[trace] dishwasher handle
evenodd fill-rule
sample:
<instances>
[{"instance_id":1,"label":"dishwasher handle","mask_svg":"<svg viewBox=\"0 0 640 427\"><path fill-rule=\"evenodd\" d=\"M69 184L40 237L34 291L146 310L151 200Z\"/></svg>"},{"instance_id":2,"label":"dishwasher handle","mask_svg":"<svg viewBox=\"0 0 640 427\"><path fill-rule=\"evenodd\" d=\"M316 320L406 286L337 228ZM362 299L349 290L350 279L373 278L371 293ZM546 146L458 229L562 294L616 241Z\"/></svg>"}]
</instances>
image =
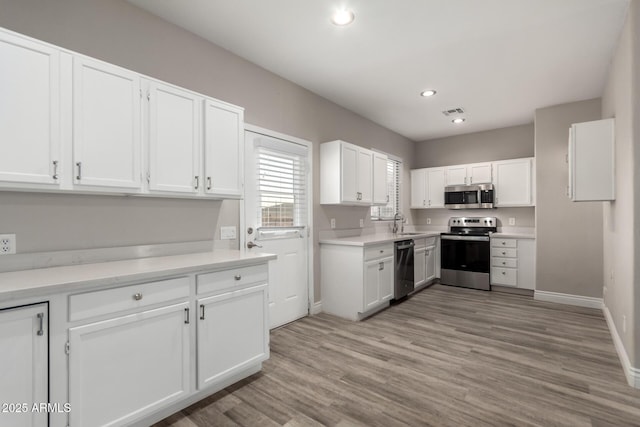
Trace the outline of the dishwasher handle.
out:
<instances>
[{"instance_id":1,"label":"dishwasher handle","mask_svg":"<svg viewBox=\"0 0 640 427\"><path fill-rule=\"evenodd\" d=\"M412 240L412 242L401 246L401 245L396 246L396 249L401 250L407 249L411 248L415 246L415 244Z\"/></svg>"}]
</instances>

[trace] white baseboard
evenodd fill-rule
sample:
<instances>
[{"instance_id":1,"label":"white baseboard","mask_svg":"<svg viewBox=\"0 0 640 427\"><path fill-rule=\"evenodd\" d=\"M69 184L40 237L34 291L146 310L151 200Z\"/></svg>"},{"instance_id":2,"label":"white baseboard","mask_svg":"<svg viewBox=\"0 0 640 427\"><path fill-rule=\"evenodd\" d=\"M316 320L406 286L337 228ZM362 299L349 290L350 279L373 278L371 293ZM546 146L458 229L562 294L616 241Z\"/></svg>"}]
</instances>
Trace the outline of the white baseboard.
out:
<instances>
[{"instance_id":1,"label":"white baseboard","mask_svg":"<svg viewBox=\"0 0 640 427\"><path fill-rule=\"evenodd\" d=\"M310 313L311 315L315 315L321 313L322 311L322 302L320 301L318 302L316 302L311 305Z\"/></svg>"},{"instance_id":2,"label":"white baseboard","mask_svg":"<svg viewBox=\"0 0 640 427\"><path fill-rule=\"evenodd\" d=\"M603 312L609 329L625 375L628 383L632 387L640 389L640 369L634 368L631 364L625 348L619 335L609 309L605 306L603 306Z\"/></svg>"},{"instance_id":3,"label":"white baseboard","mask_svg":"<svg viewBox=\"0 0 640 427\"><path fill-rule=\"evenodd\" d=\"M533 299L541 301L558 303L599 309L603 309L603 299L599 298L580 296L576 295L535 290Z\"/></svg>"}]
</instances>

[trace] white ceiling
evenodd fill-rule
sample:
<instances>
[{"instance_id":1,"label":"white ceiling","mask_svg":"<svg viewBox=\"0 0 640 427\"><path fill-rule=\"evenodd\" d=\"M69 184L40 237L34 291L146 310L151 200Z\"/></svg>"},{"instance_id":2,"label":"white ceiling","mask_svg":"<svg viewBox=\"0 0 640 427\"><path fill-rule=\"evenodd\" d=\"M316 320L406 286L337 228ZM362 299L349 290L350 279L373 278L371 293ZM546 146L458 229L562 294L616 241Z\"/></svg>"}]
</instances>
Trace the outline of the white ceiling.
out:
<instances>
[{"instance_id":1,"label":"white ceiling","mask_svg":"<svg viewBox=\"0 0 640 427\"><path fill-rule=\"evenodd\" d=\"M533 122L534 109L542 107L601 96L610 63L630 0L234 0L128 0L139 6L379 124L416 141ZM331 13L338 6L347 6L355 12L355 22L347 27L337 27L328 20ZM452 107L464 107L465 124L455 125L441 111ZM435 88L438 94L430 99L419 96L421 90Z\"/></svg>"}]
</instances>

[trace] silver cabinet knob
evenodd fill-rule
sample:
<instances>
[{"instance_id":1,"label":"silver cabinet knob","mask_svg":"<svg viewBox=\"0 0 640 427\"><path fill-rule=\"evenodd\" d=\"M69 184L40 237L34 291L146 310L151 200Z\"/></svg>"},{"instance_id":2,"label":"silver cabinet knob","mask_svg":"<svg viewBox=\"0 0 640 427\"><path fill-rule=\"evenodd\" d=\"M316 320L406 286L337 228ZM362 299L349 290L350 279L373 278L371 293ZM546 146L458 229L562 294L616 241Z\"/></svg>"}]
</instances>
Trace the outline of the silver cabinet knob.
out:
<instances>
[{"instance_id":1,"label":"silver cabinet knob","mask_svg":"<svg viewBox=\"0 0 640 427\"><path fill-rule=\"evenodd\" d=\"M140 293L137 293L133 295L133 299L137 301L141 300L143 297L144 296Z\"/></svg>"},{"instance_id":2,"label":"silver cabinet knob","mask_svg":"<svg viewBox=\"0 0 640 427\"><path fill-rule=\"evenodd\" d=\"M237 281L241 280L241 275L236 275L235 274L234 279Z\"/></svg>"},{"instance_id":3,"label":"silver cabinet knob","mask_svg":"<svg viewBox=\"0 0 640 427\"><path fill-rule=\"evenodd\" d=\"M503 250L502 255L506 255L506 251L505 253Z\"/></svg>"},{"instance_id":4,"label":"silver cabinet knob","mask_svg":"<svg viewBox=\"0 0 640 427\"><path fill-rule=\"evenodd\" d=\"M505 275L506 275L506 272L503 271L502 274Z\"/></svg>"}]
</instances>

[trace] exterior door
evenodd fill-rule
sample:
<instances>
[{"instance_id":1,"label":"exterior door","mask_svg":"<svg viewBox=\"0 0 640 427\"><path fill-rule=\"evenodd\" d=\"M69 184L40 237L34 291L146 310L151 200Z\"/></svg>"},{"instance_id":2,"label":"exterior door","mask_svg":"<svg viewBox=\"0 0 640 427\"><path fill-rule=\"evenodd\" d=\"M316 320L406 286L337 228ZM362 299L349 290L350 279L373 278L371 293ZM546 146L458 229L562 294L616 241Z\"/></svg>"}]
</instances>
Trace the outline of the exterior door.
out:
<instances>
[{"instance_id":1,"label":"exterior door","mask_svg":"<svg viewBox=\"0 0 640 427\"><path fill-rule=\"evenodd\" d=\"M309 185L310 169L309 148L302 144L268 136L252 131L245 131L245 164L253 166L245 168L245 182L244 237L246 251L277 254L277 259L269 263L269 327L274 328L306 316L309 311L309 232L311 191Z\"/></svg>"}]
</instances>

